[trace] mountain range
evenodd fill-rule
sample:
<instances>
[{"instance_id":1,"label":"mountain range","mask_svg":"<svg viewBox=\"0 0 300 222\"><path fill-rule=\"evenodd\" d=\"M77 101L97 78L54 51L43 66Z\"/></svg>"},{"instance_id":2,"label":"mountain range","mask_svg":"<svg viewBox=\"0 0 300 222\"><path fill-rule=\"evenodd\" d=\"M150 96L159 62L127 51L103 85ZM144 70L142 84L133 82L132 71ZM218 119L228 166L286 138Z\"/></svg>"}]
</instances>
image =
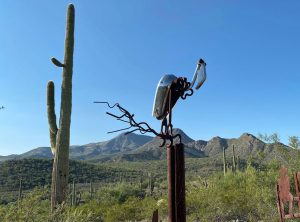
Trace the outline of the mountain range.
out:
<instances>
[{"instance_id":1,"label":"mountain range","mask_svg":"<svg viewBox=\"0 0 300 222\"><path fill-rule=\"evenodd\" d=\"M166 151L165 147L159 147L162 141L161 138L135 134L133 133L127 135L123 133L110 140L102 142L92 143L84 145L76 145L70 147L70 158L74 160L83 160L96 163L101 162L143 161L148 160L158 160L166 158ZM226 148L226 155L233 155L231 147L234 145L236 154L242 159L247 159L250 157L263 159L267 161L275 158L282 161L287 161L289 157L299 153L299 151L291 148L281 143L266 143L248 133L244 133L238 138L227 139L219 137L215 137L208 141L200 140L193 140L180 129L174 129L173 134L181 134L182 141L185 145L185 156L193 158L211 157L222 158L223 148ZM49 147L39 147L19 155L0 156L0 162L5 160L29 158L54 158Z\"/></svg>"}]
</instances>

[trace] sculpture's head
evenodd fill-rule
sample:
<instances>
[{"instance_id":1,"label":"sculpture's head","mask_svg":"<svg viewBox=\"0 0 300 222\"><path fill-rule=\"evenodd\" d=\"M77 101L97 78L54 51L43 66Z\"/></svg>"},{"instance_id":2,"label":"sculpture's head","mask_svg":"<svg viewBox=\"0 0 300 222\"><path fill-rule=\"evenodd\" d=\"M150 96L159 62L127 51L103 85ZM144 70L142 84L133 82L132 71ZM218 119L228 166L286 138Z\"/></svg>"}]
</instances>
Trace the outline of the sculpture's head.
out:
<instances>
[{"instance_id":1,"label":"sculpture's head","mask_svg":"<svg viewBox=\"0 0 300 222\"><path fill-rule=\"evenodd\" d=\"M183 78L178 78L174 75L170 74L164 75L160 80L157 86L154 102L153 107L153 111L152 115L159 120L164 119L168 114L169 107L171 104L171 110L175 104L179 98L179 97L183 95L185 91L191 90L195 83L196 83L195 89L196 87L197 91L203 84L206 79L206 64L204 60L200 59L197 65L192 81L189 85L184 85L188 87L183 87L180 89L174 85L178 83L178 79L185 79ZM169 97L171 94L171 101L169 101ZM182 90L182 92L178 91Z\"/></svg>"}]
</instances>

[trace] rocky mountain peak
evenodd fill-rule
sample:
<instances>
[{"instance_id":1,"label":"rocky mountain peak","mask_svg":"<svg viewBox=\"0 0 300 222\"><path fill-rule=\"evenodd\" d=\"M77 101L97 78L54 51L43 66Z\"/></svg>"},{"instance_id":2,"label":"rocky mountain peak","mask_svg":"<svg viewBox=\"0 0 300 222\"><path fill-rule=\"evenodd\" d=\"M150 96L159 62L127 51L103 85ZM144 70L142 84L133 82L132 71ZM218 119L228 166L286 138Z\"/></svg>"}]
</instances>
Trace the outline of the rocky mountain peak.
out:
<instances>
[{"instance_id":1,"label":"rocky mountain peak","mask_svg":"<svg viewBox=\"0 0 300 222\"><path fill-rule=\"evenodd\" d=\"M194 140L188 136L187 135L184 131L178 128L174 128L173 131L173 135L180 134L182 139L182 142L186 144L187 143L193 142Z\"/></svg>"},{"instance_id":2,"label":"rocky mountain peak","mask_svg":"<svg viewBox=\"0 0 300 222\"><path fill-rule=\"evenodd\" d=\"M256 140L258 139L253 135L249 133L244 133L238 138L241 139Z\"/></svg>"}]
</instances>

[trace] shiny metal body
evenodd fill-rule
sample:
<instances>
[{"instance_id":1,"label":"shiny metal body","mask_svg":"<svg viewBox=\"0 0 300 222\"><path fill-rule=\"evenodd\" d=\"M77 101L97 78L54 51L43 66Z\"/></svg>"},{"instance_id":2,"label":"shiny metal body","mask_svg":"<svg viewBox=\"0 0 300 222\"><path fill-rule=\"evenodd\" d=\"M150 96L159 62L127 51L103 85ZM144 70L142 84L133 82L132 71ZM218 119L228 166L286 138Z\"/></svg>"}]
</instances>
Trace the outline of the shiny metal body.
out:
<instances>
[{"instance_id":1,"label":"shiny metal body","mask_svg":"<svg viewBox=\"0 0 300 222\"><path fill-rule=\"evenodd\" d=\"M160 80L157 86L157 87L154 100L153 109L152 115L158 119L159 120L163 119L167 114L167 107L168 97L171 87L171 86L173 83L177 78L176 76L171 74L166 74L168 75L164 75Z\"/></svg>"}]
</instances>

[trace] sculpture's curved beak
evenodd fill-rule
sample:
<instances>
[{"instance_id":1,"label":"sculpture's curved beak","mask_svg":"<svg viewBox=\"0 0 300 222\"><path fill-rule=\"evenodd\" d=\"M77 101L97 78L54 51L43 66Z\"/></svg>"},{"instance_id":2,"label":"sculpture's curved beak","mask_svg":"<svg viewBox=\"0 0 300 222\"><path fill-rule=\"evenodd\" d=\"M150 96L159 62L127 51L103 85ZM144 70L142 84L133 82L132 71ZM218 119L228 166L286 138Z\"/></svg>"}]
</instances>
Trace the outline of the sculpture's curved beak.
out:
<instances>
[{"instance_id":1,"label":"sculpture's curved beak","mask_svg":"<svg viewBox=\"0 0 300 222\"><path fill-rule=\"evenodd\" d=\"M197 65L190 88L191 89L194 85L196 82L196 86L195 87L197 90L202 86L206 79L206 64L204 60L202 59L200 59Z\"/></svg>"},{"instance_id":2,"label":"sculpture's curved beak","mask_svg":"<svg viewBox=\"0 0 300 222\"><path fill-rule=\"evenodd\" d=\"M173 75L164 75L160 80L157 86L154 102L153 107L153 111L152 115L158 119L159 120L163 119L167 114L168 106L169 102L168 104L167 100L170 90L171 86L173 82L173 81L177 79L177 77Z\"/></svg>"}]
</instances>

